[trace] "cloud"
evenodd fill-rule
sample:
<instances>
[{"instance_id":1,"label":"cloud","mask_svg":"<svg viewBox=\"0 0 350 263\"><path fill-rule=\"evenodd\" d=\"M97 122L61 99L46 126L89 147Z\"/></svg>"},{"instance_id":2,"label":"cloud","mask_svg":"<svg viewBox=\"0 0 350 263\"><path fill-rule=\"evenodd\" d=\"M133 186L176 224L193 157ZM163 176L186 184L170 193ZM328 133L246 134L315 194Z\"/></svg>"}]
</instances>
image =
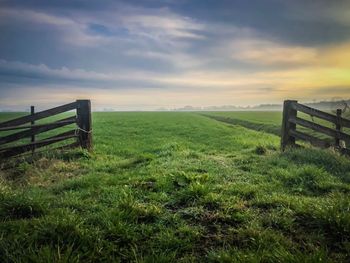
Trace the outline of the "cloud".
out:
<instances>
[{"instance_id":1,"label":"cloud","mask_svg":"<svg viewBox=\"0 0 350 263\"><path fill-rule=\"evenodd\" d=\"M332 23L336 23L340 26L350 27L350 2L346 0L339 0L332 2L325 0L320 0L318 1L293 1L292 3L288 3L288 6L291 11L289 14L289 17L298 20L306 22L310 21L313 22Z\"/></svg>"},{"instance_id":2,"label":"cloud","mask_svg":"<svg viewBox=\"0 0 350 263\"><path fill-rule=\"evenodd\" d=\"M336 68L348 68L350 71L350 41L347 42L339 43L328 46L321 48L319 54L318 59L318 63L315 63L321 66L326 66Z\"/></svg>"},{"instance_id":3,"label":"cloud","mask_svg":"<svg viewBox=\"0 0 350 263\"><path fill-rule=\"evenodd\" d=\"M16 23L20 23L28 25L33 25L33 30L39 30L43 28L47 30L54 30L62 35L62 41L68 44L75 46L95 46L103 44L108 42L108 38L97 35L89 34L88 28L88 24L79 21L79 19L75 19L65 16L53 15L53 14L36 11L28 9L19 9L5 8L0 10L0 23L7 23L10 21L16 21Z\"/></svg>"},{"instance_id":4,"label":"cloud","mask_svg":"<svg viewBox=\"0 0 350 263\"><path fill-rule=\"evenodd\" d=\"M131 57L137 57L155 60L158 61L163 61L169 63L179 69L185 70L190 69L197 68L206 64L209 60L209 58L198 57L198 56L177 50L173 50L166 52L141 50L135 49L130 50L126 51L125 55L126 54Z\"/></svg>"},{"instance_id":5,"label":"cloud","mask_svg":"<svg viewBox=\"0 0 350 263\"><path fill-rule=\"evenodd\" d=\"M120 31L124 30L124 38L130 39L134 36L153 40L162 43L172 44L190 39L201 39L205 37L199 33L203 29L203 25L188 17L181 16L163 8L156 9L138 8L136 9L126 5L119 5L116 9L100 11L96 13L83 11L70 14L69 12L64 15L53 14L47 11L40 11L28 9L2 8L0 11L0 23L6 23L9 21L16 21L16 23L35 24L35 28L52 27L63 35L62 40L66 43L75 46L91 46L95 47L99 45L109 44L120 39ZM91 26L105 29L110 34L98 34L98 31L91 30Z\"/></svg>"},{"instance_id":6,"label":"cloud","mask_svg":"<svg viewBox=\"0 0 350 263\"><path fill-rule=\"evenodd\" d=\"M232 58L235 59L255 64L268 65L283 65L281 66L289 65L300 66L309 65L315 62L319 54L316 48L289 45L285 45L268 40L264 39L254 38L248 38L244 39L236 39L231 42Z\"/></svg>"},{"instance_id":7,"label":"cloud","mask_svg":"<svg viewBox=\"0 0 350 263\"><path fill-rule=\"evenodd\" d=\"M304 96L314 97L318 90L322 90L325 85L331 87L345 87L350 84L350 77L348 73L350 69L349 56L349 43L343 43L339 45L312 49L312 52L305 52L301 49L265 41L250 40L254 44L263 44L260 49L264 55L264 47L269 48L269 44L278 47L277 51L272 50L269 56L258 54L253 59L242 51L240 59L248 59L251 63L268 64L284 64L293 65L288 68L280 67L255 70L256 71L244 71L227 68L223 70L214 70L198 66L190 59L189 67L182 72L165 73L128 69L121 71L99 72L65 67L53 69L44 64L36 65L20 62L0 60L0 83L12 83L22 84L34 79L39 86L54 86L83 88L87 91L95 90L97 86L110 92L139 93L144 90L153 94L157 93L161 94L165 92L186 92L197 93L204 97L212 98L215 93L225 94L229 97L234 95L241 98L240 102L252 100L275 99L282 99L287 97L300 99ZM171 59L171 55L166 55L159 53L145 53L149 56L164 59ZM337 92L345 97L350 93L345 88L335 90L332 94ZM327 95L332 93L323 91L318 94L321 100ZM287 57L290 51L302 53ZM248 53L250 45L244 45ZM284 55L280 60L281 50ZM313 54L317 54L316 60Z\"/></svg>"},{"instance_id":8,"label":"cloud","mask_svg":"<svg viewBox=\"0 0 350 263\"><path fill-rule=\"evenodd\" d=\"M173 13L166 9L160 9L149 13L143 13L135 15L122 15L120 19L123 25L133 34L141 35L150 37L158 39L162 37L180 38L199 39L205 38L198 31L203 30L204 26L190 18L177 15Z\"/></svg>"},{"instance_id":9,"label":"cloud","mask_svg":"<svg viewBox=\"0 0 350 263\"><path fill-rule=\"evenodd\" d=\"M80 69L74 69L72 70L65 67L58 69L53 69L44 64L36 65L20 62L15 62L0 60L0 76L13 76L19 78L25 78L42 79L47 81L52 80L56 81L59 80L75 80L79 81L98 80L109 80L113 77L106 74L87 71Z\"/></svg>"},{"instance_id":10,"label":"cloud","mask_svg":"<svg viewBox=\"0 0 350 263\"><path fill-rule=\"evenodd\" d=\"M73 69L66 67L56 68L51 68L44 64L35 65L21 62L0 60L0 93L4 93L3 89L10 89L11 87L20 88L27 92L32 85L49 89L49 87L64 89L71 86L83 88L87 90L92 90L96 88L110 90L114 89L119 90L125 89L130 91L140 89L146 89L153 88L158 89L167 87L162 86L161 83L155 80L160 76L158 73L150 74L152 73L133 70L127 70L115 72L103 73L94 71L90 71L82 69Z\"/></svg>"},{"instance_id":11,"label":"cloud","mask_svg":"<svg viewBox=\"0 0 350 263\"><path fill-rule=\"evenodd\" d=\"M44 85L48 83L70 86L73 81L74 85L89 88L88 83L93 83L92 87L102 83L106 87L117 89L126 89L139 88L144 88L148 87L165 89L174 88L179 89L198 88L203 89L205 88L226 89L236 85L254 84L258 84L260 80L251 79L249 82L246 74L239 74L232 72L218 73L207 71L193 71L184 73L168 74L153 73L140 71L126 70L119 72L100 73L93 71L89 71L82 69L72 69L65 67L57 69L51 68L44 64L36 65L21 62L0 60L0 82L6 83L9 77L12 83L22 83L31 80L36 80L38 84Z\"/></svg>"},{"instance_id":12,"label":"cloud","mask_svg":"<svg viewBox=\"0 0 350 263\"><path fill-rule=\"evenodd\" d=\"M30 1L15 0L11 2L2 2L0 10L0 84L1 104L15 97L27 104L29 99L44 102L44 94L49 102L70 100L76 97L93 97L95 105L111 104L152 107L156 105L180 107L187 104L196 106L231 104L235 103L240 105L279 102L285 98L325 98L336 93L340 96L348 96L347 88L324 89L320 87L345 87L349 84L350 56L350 41L344 41L348 36L339 33L347 27L346 7L338 8L333 3L329 9L325 9L325 0L318 5L306 5L305 12L297 16L297 11L304 11L297 1L244 1L240 2L232 1L174 1L170 2L156 1L133 1L75 2L62 0L58 2L41 1L40 5ZM309 12L314 7L315 13Z\"/></svg>"}]
</instances>

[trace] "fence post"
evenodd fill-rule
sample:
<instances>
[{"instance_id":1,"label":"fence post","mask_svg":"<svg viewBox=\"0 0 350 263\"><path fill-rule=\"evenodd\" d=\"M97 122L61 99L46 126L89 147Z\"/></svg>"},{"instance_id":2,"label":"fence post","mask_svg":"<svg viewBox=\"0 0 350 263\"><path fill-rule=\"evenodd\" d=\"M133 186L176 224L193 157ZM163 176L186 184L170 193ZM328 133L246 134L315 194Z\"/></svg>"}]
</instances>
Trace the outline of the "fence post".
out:
<instances>
[{"instance_id":1,"label":"fence post","mask_svg":"<svg viewBox=\"0 0 350 263\"><path fill-rule=\"evenodd\" d=\"M31 105L30 110L31 115L34 115L35 111L35 107L33 105L32 107ZM34 143L35 141L35 137L34 133L31 137L31 142ZM31 121L31 125L34 125L35 123L35 121ZM32 152L33 154L35 151L35 147L33 147Z\"/></svg>"},{"instance_id":2,"label":"fence post","mask_svg":"<svg viewBox=\"0 0 350 263\"><path fill-rule=\"evenodd\" d=\"M90 100L77 100L77 124L79 128L79 133L78 133L80 145L83 148L88 150L92 150L92 130L91 109L91 104Z\"/></svg>"},{"instance_id":3,"label":"fence post","mask_svg":"<svg viewBox=\"0 0 350 263\"><path fill-rule=\"evenodd\" d=\"M341 131L341 126L340 119L342 114L342 110L341 109L337 109L336 112L337 118L336 129L337 131ZM339 138L335 138L335 147L341 147L340 139Z\"/></svg>"},{"instance_id":4,"label":"fence post","mask_svg":"<svg viewBox=\"0 0 350 263\"><path fill-rule=\"evenodd\" d=\"M283 152L285 150L287 146L291 146L295 145L295 138L289 135L291 130L296 130L296 124L289 122L289 118L298 116L297 115L297 111L291 107L298 101L294 100L286 100L285 102L284 100L283 112L283 116L281 132L281 148Z\"/></svg>"}]
</instances>

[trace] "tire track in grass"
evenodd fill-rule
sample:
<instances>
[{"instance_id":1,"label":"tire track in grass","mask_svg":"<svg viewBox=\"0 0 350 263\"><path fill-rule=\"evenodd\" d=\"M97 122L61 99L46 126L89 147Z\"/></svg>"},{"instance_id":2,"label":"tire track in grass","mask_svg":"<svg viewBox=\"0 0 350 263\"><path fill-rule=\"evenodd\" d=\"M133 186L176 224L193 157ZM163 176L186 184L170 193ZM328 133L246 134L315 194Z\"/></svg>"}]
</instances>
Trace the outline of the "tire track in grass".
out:
<instances>
[{"instance_id":1,"label":"tire track in grass","mask_svg":"<svg viewBox=\"0 0 350 263\"><path fill-rule=\"evenodd\" d=\"M240 119L230 117L213 115L207 114L200 114L203 116L213 119L217 121L226 123L234 125L238 125L243 127L249 129L261 132L263 132L275 135L280 137L281 135L281 126L279 125L270 124L266 123L260 123L252 121L248 121ZM333 142L333 138L313 130L299 126L296 129L307 134L309 134L315 137L323 140L327 142L332 143Z\"/></svg>"},{"instance_id":2,"label":"tire track in grass","mask_svg":"<svg viewBox=\"0 0 350 263\"><path fill-rule=\"evenodd\" d=\"M213 115L201 114L203 116L213 119L217 121L235 125L239 125L248 129L254 130L257 131L269 133L278 136L282 135L281 134L281 127L277 125L260 123L252 122L239 119L237 119L229 117L217 116Z\"/></svg>"}]
</instances>

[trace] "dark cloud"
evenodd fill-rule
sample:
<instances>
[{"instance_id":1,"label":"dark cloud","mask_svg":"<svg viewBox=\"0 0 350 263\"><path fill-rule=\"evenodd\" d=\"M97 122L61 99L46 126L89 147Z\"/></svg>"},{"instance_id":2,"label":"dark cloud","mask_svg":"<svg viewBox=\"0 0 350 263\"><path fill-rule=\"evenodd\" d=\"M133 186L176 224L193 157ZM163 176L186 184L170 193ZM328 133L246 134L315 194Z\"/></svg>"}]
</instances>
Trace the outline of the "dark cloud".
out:
<instances>
[{"instance_id":1,"label":"dark cloud","mask_svg":"<svg viewBox=\"0 0 350 263\"><path fill-rule=\"evenodd\" d=\"M262 1L258 0L244 1L231 0L217 1L207 1L195 0L193 1L188 1L185 6L178 6L176 9L181 12L212 23L220 23L232 25L250 27L255 29L263 34L283 42L292 43L296 43L304 45L319 45L350 39L350 23L345 23L336 19L337 11L342 10L350 10L350 6L349 1L305 1L293 0L289 1L275 0Z\"/></svg>"}]
</instances>

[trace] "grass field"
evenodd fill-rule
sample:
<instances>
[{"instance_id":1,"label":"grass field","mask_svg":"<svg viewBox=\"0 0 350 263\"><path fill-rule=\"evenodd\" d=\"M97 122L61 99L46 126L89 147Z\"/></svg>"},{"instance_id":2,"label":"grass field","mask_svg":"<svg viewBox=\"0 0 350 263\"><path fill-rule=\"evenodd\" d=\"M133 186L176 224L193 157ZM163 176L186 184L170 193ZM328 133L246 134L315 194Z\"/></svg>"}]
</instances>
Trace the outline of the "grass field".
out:
<instances>
[{"instance_id":1,"label":"grass field","mask_svg":"<svg viewBox=\"0 0 350 263\"><path fill-rule=\"evenodd\" d=\"M0 262L350 262L350 160L331 151L309 148L289 150L284 153L279 152L279 138L272 130L264 129L257 130L258 124L279 128L280 113L210 113L140 112L136 113L93 113L94 153L78 150L61 153L52 152L16 162L1 164L0 179ZM243 121L231 124L208 117L209 114ZM1 114L0 119L4 121L9 115ZM256 126L248 127L247 123Z\"/></svg>"}]
</instances>

